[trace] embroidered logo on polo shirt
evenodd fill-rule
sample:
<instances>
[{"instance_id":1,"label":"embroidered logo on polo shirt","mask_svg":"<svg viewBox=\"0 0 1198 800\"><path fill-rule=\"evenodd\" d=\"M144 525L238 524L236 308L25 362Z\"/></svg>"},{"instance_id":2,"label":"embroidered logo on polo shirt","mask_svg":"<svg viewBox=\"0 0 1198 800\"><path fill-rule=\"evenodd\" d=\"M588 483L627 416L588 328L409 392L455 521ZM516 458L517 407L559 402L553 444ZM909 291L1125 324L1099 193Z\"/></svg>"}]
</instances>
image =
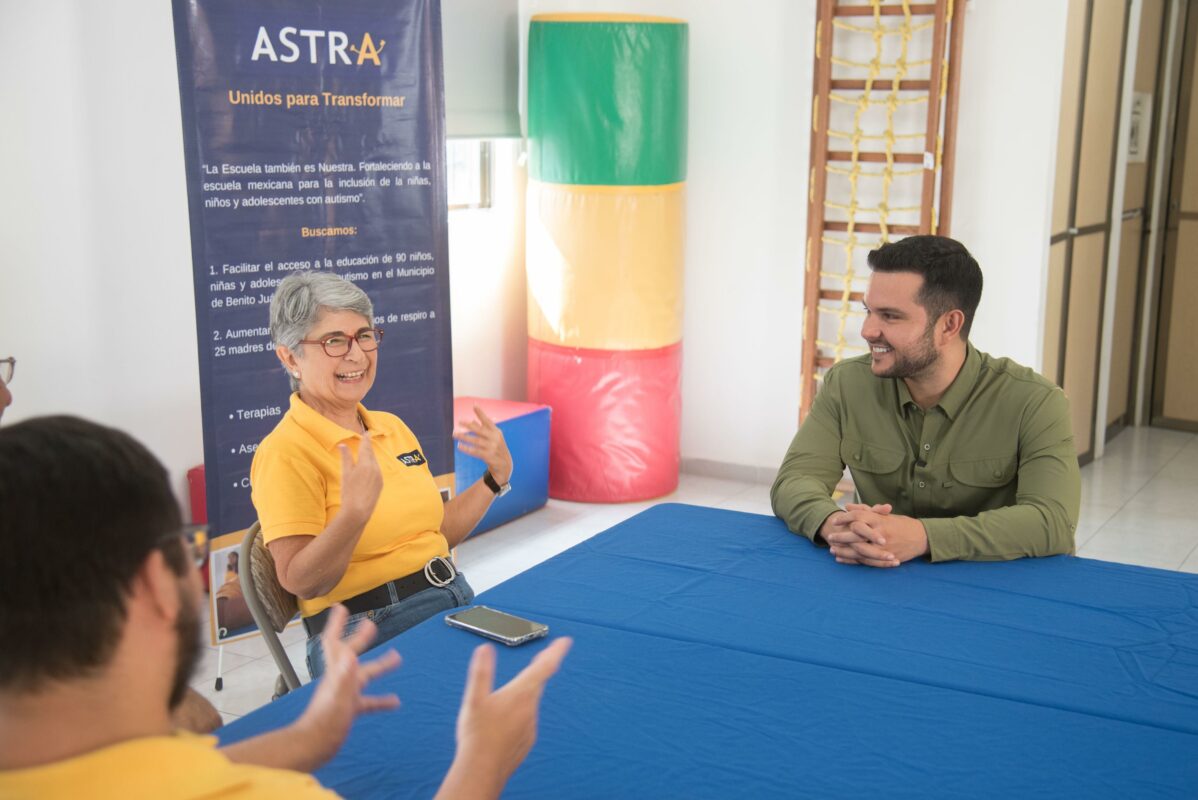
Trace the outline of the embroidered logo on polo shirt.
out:
<instances>
[{"instance_id":1,"label":"embroidered logo on polo shirt","mask_svg":"<svg viewBox=\"0 0 1198 800\"><path fill-rule=\"evenodd\" d=\"M418 450L414 450L410 452L399 454L396 459L406 466L410 467L424 465L426 460L422 453Z\"/></svg>"}]
</instances>

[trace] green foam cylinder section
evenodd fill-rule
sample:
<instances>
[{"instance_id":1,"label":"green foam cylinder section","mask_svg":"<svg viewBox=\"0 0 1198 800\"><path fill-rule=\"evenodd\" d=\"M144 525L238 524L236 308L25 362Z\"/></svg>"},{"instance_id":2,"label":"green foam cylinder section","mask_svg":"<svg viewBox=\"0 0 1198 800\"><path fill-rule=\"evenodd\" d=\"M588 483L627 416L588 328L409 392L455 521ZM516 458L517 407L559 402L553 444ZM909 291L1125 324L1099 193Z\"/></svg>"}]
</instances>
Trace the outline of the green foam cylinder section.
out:
<instances>
[{"instance_id":1,"label":"green foam cylinder section","mask_svg":"<svg viewBox=\"0 0 1198 800\"><path fill-rule=\"evenodd\" d=\"M688 26L681 22L563 21L532 18L528 50L528 123L530 177L543 182L582 185L663 185L685 181L687 157L687 96Z\"/></svg>"}]
</instances>

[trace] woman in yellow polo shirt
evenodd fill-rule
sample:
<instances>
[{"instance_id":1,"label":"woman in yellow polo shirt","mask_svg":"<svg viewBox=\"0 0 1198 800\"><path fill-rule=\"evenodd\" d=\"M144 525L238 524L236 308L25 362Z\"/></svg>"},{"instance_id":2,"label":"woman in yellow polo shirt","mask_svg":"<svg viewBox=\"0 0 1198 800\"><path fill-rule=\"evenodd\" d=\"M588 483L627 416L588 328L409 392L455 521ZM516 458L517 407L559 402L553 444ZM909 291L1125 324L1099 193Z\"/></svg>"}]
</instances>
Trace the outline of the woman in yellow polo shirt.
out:
<instances>
[{"instance_id":1,"label":"woman in yellow polo shirt","mask_svg":"<svg viewBox=\"0 0 1198 800\"><path fill-rule=\"evenodd\" d=\"M489 468L483 478L448 502L444 503L415 436L396 415L368 410L361 403L374 381L382 332L374 327L372 302L358 286L331 273L314 272L291 275L278 285L270 309L271 332L278 356L290 376L293 391L288 412L257 448L251 469L252 499L281 584L297 596L308 637L308 669L315 679L325 668L319 638L332 604L343 603L351 613L344 635L350 635L359 620L370 617L378 627L378 643L444 610L471 603L474 591L448 560L449 551L473 529L496 496L506 491L513 464L501 432L480 409L456 437L463 452L481 458Z\"/></svg>"}]
</instances>

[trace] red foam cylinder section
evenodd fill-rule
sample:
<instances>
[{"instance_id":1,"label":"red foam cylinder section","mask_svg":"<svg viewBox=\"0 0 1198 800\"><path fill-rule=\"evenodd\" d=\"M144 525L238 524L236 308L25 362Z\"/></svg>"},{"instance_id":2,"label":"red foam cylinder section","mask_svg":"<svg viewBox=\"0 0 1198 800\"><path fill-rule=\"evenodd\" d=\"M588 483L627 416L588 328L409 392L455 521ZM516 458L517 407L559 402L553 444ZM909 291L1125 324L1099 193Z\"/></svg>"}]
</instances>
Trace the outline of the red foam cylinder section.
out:
<instances>
[{"instance_id":1,"label":"red foam cylinder section","mask_svg":"<svg viewBox=\"0 0 1198 800\"><path fill-rule=\"evenodd\" d=\"M655 349L615 351L561 347L530 338L527 376L529 401L552 406L549 491L553 498L586 502L622 502L649 499L675 491L679 479L681 343Z\"/></svg>"}]
</instances>

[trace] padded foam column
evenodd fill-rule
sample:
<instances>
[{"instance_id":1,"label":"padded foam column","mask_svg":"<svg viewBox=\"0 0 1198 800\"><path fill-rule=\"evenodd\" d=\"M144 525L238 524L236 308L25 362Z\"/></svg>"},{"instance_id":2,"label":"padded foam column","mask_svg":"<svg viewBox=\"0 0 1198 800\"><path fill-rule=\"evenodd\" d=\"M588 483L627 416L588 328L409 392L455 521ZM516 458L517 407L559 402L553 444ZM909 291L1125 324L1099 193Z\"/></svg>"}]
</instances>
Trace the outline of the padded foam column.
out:
<instances>
[{"instance_id":1,"label":"padded foam column","mask_svg":"<svg viewBox=\"0 0 1198 800\"><path fill-rule=\"evenodd\" d=\"M680 183L656 187L567 186L530 181L527 211L528 330L531 337L558 345L602 349L633 349L656 348L682 339L684 194Z\"/></svg>"},{"instance_id":2,"label":"padded foam column","mask_svg":"<svg viewBox=\"0 0 1198 800\"><path fill-rule=\"evenodd\" d=\"M687 140L687 70L688 28L682 20L621 14L549 14L532 17L528 49L528 124L530 177L544 182L593 185L663 185L685 180Z\"/></svg>"},{"instance_id":3,"label":"padded foam column","mask_svg":"<svg viewBox=\"0 0 1198 800\"><path fill-rule=\"evenodd\" d=\"M610 351L560 347L529 338L528 374L530 396L535 386L538 401L553 408L549 492L554 498L582 501L630 501L654 498L676 489L679 471L681 343L650 350Z\"/></svg>"},{"instance_id":4,"label":"padded foam column","mask_svg":"<svg viewBox=\"0 0 1198 800\"><path fill-rule=\"evenodd\" d=\"M552 406L549 495L570 500L615 502L661 497L677 487L679 463L680 393L687 104L687 25L679 20L631 15L560 14L533 16L529 39L528 120L530 160L527 245L529 353L528 399Z\"/></svg>"}]
</instances>

